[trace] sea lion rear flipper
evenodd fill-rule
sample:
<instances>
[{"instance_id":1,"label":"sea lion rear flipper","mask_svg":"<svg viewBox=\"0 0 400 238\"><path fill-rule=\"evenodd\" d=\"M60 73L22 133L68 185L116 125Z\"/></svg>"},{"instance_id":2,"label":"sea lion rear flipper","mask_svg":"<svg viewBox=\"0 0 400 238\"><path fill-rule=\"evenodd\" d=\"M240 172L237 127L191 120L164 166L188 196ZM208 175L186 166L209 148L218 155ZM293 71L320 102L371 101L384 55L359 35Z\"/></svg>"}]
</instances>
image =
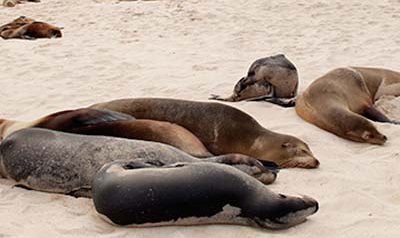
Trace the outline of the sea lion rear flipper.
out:
<instances>
[{"instance_id":1,"label":"sea lion rear flipper","mask_svg":"<svg viewBox=\"0 0 400 238\"><path fill-rule=\"evenodd\" d=\"M380 111L377 109L372 105L373 106L368 107L363 111L362 115L366 117L371 120L378 122L384 122L396 124L400 124L400 122L399 121L395 121L390 119Z\"/></svg>"},{"instance_id":2,"label":"sea lion rear flipper","mask_svg":"<svg viewBox=\"0 0 400 238\"><path fill-rule=\"evenodd\" d=\"M76 198L82 197L91 198L92 196L91 188L89 187L84 187L77 189L70 192L65 195L67 195L72 196Z\"/></svg>"},{"instance_id":3,"label":"sea lion rear flipper","mask_svg":"<svg viewBox=\"0 0 400 238\"><path fill-rule=\"evenodd\" d=\"M291 98L277 98L269 96L263 96L261 97L254 98L250 99L247 99L247 101L264 101L268 102L284 107L294 107L296 102L296 98L295 97Z\"/></svg>"}]
</instances>

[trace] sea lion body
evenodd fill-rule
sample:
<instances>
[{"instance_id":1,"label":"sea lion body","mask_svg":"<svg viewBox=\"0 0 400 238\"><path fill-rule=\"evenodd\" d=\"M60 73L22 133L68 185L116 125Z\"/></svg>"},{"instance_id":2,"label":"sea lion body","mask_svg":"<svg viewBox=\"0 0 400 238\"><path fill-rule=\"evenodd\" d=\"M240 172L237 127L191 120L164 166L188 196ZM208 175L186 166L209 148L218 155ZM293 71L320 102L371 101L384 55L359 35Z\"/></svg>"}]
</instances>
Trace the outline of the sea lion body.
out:
<instances>
[{"instance_id":1,"label":"sea lion body","mask_svg":"<svg viewBox=\"0 0 400 238\"><path fill-rule=\"evenodd\" d=\"M376 68L349 67L335 69L314 81L298 99L296 105L296 113L305 120L341 137L354 141L363 142L374 144L384 144L387 138L378 131L372 123L365 118L366 117L374 121L387 122L393 122L374 107L374 102L383 95L387 95L400 96L400 74L394 71Z\"/></svg>"},{"instance_id":2,"label":"sea lion body","mask_svg":"<svg viewBox=\"0 0 400 238\"><path fill-rule=\"evenodd\" d=\"M4 39L11 39L15 38L24 39L31 39L31 40L39 38L57 38L62 37L61 28L43 22L35 21L32 19L22 16L7 24L0 27L0 36Z\"/></svg>"},{"instance_id":3,"label":"sea lion body","mask_svg":"<svg viewBox=\"0 0 400 238\"><path fill-rule=\"evenodd\" d=\"M173 225L235 224L259 227L280 229L289 227L305 221L306 217L318 211L318 203L313 199L306 197L293 197L277 194L269 190L261 183L255 179L229 166L212 163L181 163L155 168L149 165L126 161L118 161L106 165L98 172L93 183L93 197L96 210L114 224L141 227Z\"/></svg>"},{"instance_id":4,"label":"sea lion body","mask_svg":"<svg viewBox=\"0 0 400 238\"><path fill-rule=\"evenodd\" d=\"M73 134L38 128L29 128L17 131L4 139L0 145L0 175L14 180L21 185L35 190L67 194L72 194L76 196L91 196L91 184L95 174L104 164L119 160L127 160L147 163L159 166L181 162L201 162L205 161L229 164L256 177L266 183L274 182L276 175L276 171L268 169L255 159L242 155L227 155L202 159L195 158L173 147L161 143L102 136L90 136Z\"/></svg>"},{"instance_id":5,"label":"sea lion body","mask_svg":"<svg viewBox=\"0 0 400 238\"><path fill-rule=\"evenodd\" d=\"M198 157L208 157L212 156L199 139L186 129L178 125L166 122L151 120L137 120L133 117L129 115L112 111L83 108L83 109L70 110L54 113L30 122L22 122L0 119L0 138L3 138L15 131L21 129L35 127L48 129L79 134L112 136L131 139L136 139L159 142L171 145L192 155Z\"/></svg>"},{"instance_id":6,"label":"sea lion body","mask_svg":"<svg viewBox=\"0 0 400 238\"><path fill-rule=\"evenodd\" d=\"M146 119L166 121L180 125L192 132L205 146L212 154L218 155L230 153L238 153L243 154L263 160L272 161L283 167L296 167L313 168L318 167L319 163L305 143L295 137L277 133L268 130L263 127L249 115L235 108L219 103L200 102L171 99L149 98L139 98L137 99L123 99L92 105L91 108L112 110L128 114L140 119Z\"/></svg>"},{"instance_id":7,"label":"sea lion body","mask_svg":"<svg viewBox=\"0 0 400 238\"><path fill-rule=\"evenodd\" d=\"M277 104L286 107L294 106L297 93L298 83L298 75L296 67L282 54L276 55L259 59L253 62L249 69L246 77L244 77L235 85L233 94L227 98L222 98L217 95L213 95L210 99L235 102L235 101L250 100L263 100Z\"/></svg>"}]
</instances>

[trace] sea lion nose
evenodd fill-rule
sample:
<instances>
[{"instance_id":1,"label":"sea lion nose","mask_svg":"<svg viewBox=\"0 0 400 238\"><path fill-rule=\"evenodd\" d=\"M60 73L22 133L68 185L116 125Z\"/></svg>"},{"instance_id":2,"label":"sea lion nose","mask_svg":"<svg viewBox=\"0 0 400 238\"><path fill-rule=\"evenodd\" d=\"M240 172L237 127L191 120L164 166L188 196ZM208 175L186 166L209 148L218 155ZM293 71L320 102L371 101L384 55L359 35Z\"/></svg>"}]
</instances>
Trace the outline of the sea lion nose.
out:
<instances>
[{"instance_id":1,"label":"sea lion nose","mask_svg":"<svg viewBox=\"0 0 400 238\"><path fill-rule=\"evenodd\" d=\"M382 140L385 140L386 142L387 138L384 134L382 138L384 139Z\"/></svg>"}]
</instances>

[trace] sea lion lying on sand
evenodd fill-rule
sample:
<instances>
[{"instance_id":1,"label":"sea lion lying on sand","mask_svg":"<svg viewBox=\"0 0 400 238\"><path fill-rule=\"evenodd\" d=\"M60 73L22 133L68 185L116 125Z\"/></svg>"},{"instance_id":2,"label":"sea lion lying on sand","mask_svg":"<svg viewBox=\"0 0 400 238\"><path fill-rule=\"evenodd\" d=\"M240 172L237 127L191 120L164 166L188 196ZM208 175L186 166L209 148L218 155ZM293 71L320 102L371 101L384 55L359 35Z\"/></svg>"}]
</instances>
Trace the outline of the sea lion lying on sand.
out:
<instances>
[{"instance_id":1,"label":"sea lion lying on sand","mask_svg":"<svg viewBox=\"0 0 400 238\"><path fill-rule=\"evenodd\" d=\"M1 5L8 7L13 7L17 5L18 4L29 2L40 2L40 0L3 0L3 4Z\"/></svg>"},{"instance_id":2,"label":"sea lion lying on sand","mask_svg":"<svg viewBox=\"0 0 400 238\"><path fill-rule=\"evenodd\" d=\"M61 28L42 22L35 21L32 19L22 16L9 23L4 25L0 27L0 36L4 39L11 39L15 38L24 39L28 39L33 40L39 38L57 38L62 37Z\"/></svg>"},{"instance_id":3,"label":"sea lion lying on sand","mask_svg":"<svg viewBox=\"0 0 400 238\"><path fill-rule=\"evenodd\" d=\"M386 122L398 124L398 122L390 120L381 112L375 108L374 102L384 95L400 96L400 73L386 69L376 68L352 67L334 69L331 71L314 81L301 96L297 99L296 108L297 114L305 120L321 128L347 139L355 141L383 145L387 139L386 136L382 135L368 119L379 122Z\"/></svg>"},{"instance_id":4,"label":"sea lion lying on sand","mask_svg":"<svg viewBox=\"0 0 400 238\"><path fill-rule=\"evenodd\" d=\"M274 193L257 180L238 170L226 165L211 163L180 163L159 167L149 164L132 161L117 161L105 165L96 175L93 184L93 198L96 210L107 220L114 224L141 227L176 225L232 224L277 229L287 228L305 221L307 217L318 211L318 202L308 197L294 197Z\"/></svg>"},{"instance_id":5,"label":"sea lion lying on sand","mask_svg":"<svg viewBox=\"0 0 400 238\"><path fill-rule=\"evenodd\" d=\"M275 133L264 128L255 120L249 115L235 108L219 103L201 102L171 99L153 98L139 98L135 99L123 99L92 105L91 108L98 109L106 109L120 112L128 114L140 119L147 119L172 122L184 127L197 136L200 140L212 154L218 155L230 153L238 153L248 155L257 158L261 160L272 161L283 167L291 167L314 168L318 167L319 163L312 153L307 144L295 137L287 135Z\"/></svg>"},{"instance_id":6,"label":"sea lion lying on sand","mask_svg":"<svg viewBox=\"0 0 400 238\"><path fill-rule=\"evenodd\" d=\"M244 155L233 154L201 159L193 157L186 153L171 146L160 143L126 139L113 137L79 135L38 128L29 128L17 131L4 139L0 145L0 175L6 178L12 179L22 186L28 188L40 191L68 194L76 196L91 196L91 184L96 173L103 165L117 160L142 162L156 166L162 166L179 162L211 162L228 164L253 176L264 183L272 183L276 178L277 168L271 162L268 168L255 159Z\"/></svg>"},{"instance_id":7,"label":"sea lion lying on sand","mask_svg":"<svg viewBox=\"0 0 400 238\"><path fill-rule=\"evenodd\" d=\"M234 102L243 100L254 101L258 101L262 100L286 107L293 107L295 104L295 98L297 94L298 82L298 76L296 67L282 54L279 54L274 56L258 59L250 67L246 77L244 77L235 85L233 94L227 98L223 98L217 95L213 95L210 99L217 100Z\"/></svg>"},{"instance_id":8,"label":"sea lion lying on sand","mask_svg":"<svg viewBox=\"0 0 400 238\"><path fill-rule=\"evenodd\" d=\"M0 140L15 131L25 128L37 127L79 134L112 136L133 139L138 139L159 142L171 145L197 157L208 157L212 156L199 139L186 129L178 125L166 122L151 120L137 120L133 117L129 115L112 111L83 108L83 109L70 110L54 113L31 122L23 122L0 119Z\"/></svg>"}]
</instances>

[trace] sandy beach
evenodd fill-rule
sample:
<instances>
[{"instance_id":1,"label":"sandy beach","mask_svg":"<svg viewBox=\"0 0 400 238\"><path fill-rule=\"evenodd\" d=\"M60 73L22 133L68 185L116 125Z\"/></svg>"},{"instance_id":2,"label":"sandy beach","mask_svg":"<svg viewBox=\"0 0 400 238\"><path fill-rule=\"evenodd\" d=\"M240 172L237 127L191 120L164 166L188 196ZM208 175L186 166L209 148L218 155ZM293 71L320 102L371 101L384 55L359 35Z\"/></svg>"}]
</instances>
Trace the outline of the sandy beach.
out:
<instances>
[{"instance_id":1,"label":"sandy beach","mask_svg":"<svg viewBox=\"0 0 400 238\"><path fill-rule=\"evenodd\" d=\"M382 67L400 71L400 0L369 1L357 0L291 0L271 1L249 0L202 0L127 1L105 0L43 0L39 3L20 4L13 8L0 7L0 25L5 24L22 15L63 27L63 37L58 39L24 40L0 40L0 69L0 118L30 120L56 111L87 106L97 102L126 97L166 97L206 101L211 93L229 96L234 84L246 73L249 66L256 59L283 52L298 68L300 80L299 94L315 79L333 68L345 66L365 66ZM239 226L221 225L132 229L114 226L105 222L97 215L91 200L16 188L11 181L0 179L0 237L175 237L294 237L298 238L337 237L400 237L400 126L381 123L373 123L389 138L384 147L347 141L307 123L297 116L293 108L282 108L272 104L259 102L228 103L250 114L268 129L296 136L306 141L322 165L316 170L288 169L281 171L276 182L269 186L273 191L293 195L308 195L320 201L320 210L305 223L286 230L272 231ZM383 100L380 105L391 117L400 119L400 99Z\"/></svg>"}]
</instances>

